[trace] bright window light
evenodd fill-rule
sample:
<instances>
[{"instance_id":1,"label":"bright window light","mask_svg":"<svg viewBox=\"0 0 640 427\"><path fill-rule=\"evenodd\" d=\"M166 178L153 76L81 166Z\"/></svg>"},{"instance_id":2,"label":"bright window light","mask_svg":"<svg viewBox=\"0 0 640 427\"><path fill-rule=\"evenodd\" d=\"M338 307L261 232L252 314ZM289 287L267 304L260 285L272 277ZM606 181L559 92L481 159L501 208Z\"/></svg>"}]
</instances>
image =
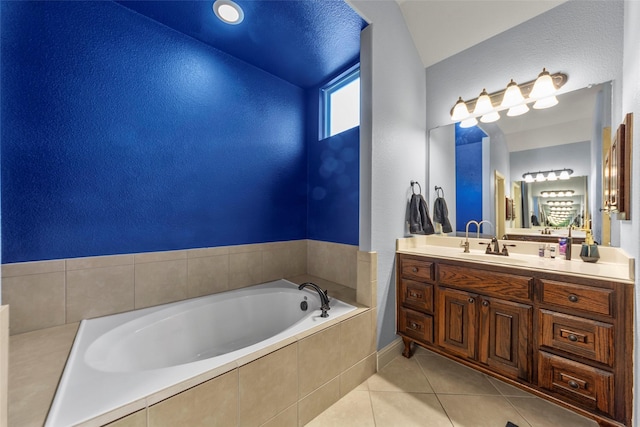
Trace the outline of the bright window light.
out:
<instances>
[{"instance_id":1,"label":"bright window light","mask_svg":"<svg viewBox=\"0 0 640 427\"><path fill-rule=\"evenodd\" d=\"M360 125L360 78L359 67L340 77L335 81L321 90L323 101L323 131L321 137L324 138L332 136Z\"/></svg>"}]
</instances>

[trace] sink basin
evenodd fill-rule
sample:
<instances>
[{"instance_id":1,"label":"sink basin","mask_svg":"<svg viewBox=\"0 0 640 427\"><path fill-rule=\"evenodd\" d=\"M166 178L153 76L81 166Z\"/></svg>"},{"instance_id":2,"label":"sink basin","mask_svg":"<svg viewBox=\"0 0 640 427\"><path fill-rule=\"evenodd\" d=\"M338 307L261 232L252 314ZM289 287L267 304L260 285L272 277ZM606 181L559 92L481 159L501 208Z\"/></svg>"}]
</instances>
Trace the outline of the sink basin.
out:
<instances>
[{"instance_id":1,"label":"sink basin","mask_svg":"<svg viewBox=\"0 0 640 427\"><path fill-rule=\"evenodd\" d=\"M520 265L528 263L528 261L510 256L505 256L485 254L475 253L465 253L463 252L459 255L463 258L487 262L507 264L516 264Z\"/></svg>"}]
</instances>

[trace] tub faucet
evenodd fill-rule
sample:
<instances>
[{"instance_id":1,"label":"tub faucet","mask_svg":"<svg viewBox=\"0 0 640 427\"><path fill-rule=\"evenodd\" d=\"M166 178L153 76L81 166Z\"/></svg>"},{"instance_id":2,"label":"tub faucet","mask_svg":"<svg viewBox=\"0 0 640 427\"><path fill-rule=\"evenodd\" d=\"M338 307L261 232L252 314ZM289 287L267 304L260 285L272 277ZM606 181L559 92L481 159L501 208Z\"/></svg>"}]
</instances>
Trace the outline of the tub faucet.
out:
<instances>
[{"instance_id":1,"label":"tub faucet","mask_svg":"<svg viewBox=\"0 0 640 427\"><path fill-rule=\"evenodd\" d=\"M329 303L329 299L327 291L323 291L319 286L311 282L305 282L298 287L299 290L301 290L308 286L316 290L320 296L321 304L321 313L320 317L327 317L329 316L327 312L330 308Z\"/></svg>"}]
</instances>

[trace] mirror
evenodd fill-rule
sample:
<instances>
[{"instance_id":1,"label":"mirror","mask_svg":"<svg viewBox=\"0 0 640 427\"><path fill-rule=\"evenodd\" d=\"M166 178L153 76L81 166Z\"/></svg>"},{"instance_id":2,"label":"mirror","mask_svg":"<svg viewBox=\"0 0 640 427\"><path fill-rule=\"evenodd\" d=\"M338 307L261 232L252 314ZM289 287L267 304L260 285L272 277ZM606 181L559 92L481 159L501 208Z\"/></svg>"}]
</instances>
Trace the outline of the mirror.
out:
<instances>
[{"instance_id":1,"label":"mirror","mask_svg":"<svg viewBox=\"0 0 640 427\"><path fill-rule=\"evenodd\" d=\"M434 186L440 186L445 189L452 227L463 235L468 219L487 220L495 225L495 230L483 229L482 233L518 239L522 236L539 236L546 227L556 234L567 234L569 222L581 229L589 225L600 242L599 209L602 198L601 156L603 141L603 132L609 121L611 100L611 84L607 82L558 95L559 105L543 110L532 110L518 117L507 117L505 113L497 122L464 129L454 124L429 130L429 197L432 204L435 199ZM571 179L528 183L524 181L524 174L563 169L572 169ZM562 192L573 190L571 197L543 197L541 192ZM580 237L584 232L576 231L573 236ZM534 215L538 221L531 222Z\"/></svg>"}]
</instances>

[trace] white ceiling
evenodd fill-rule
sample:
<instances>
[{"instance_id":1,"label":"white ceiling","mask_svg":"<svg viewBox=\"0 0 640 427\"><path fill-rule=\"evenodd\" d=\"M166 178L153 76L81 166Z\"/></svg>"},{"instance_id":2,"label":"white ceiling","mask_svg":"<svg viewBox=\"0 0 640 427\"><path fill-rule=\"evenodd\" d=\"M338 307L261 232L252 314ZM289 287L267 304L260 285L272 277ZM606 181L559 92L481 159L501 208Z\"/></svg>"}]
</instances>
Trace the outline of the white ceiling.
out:
<instances>
[{"instance_id":1,"label":"white ceiling","mask_svg":"<svg viewBox=\"0 0 640 427\"><path fill-rule=\"evenodd\" d=\"M538 0L397 0L425 68L502 32L518 25L566 1Z\"/></svg>"}]
</instances>

